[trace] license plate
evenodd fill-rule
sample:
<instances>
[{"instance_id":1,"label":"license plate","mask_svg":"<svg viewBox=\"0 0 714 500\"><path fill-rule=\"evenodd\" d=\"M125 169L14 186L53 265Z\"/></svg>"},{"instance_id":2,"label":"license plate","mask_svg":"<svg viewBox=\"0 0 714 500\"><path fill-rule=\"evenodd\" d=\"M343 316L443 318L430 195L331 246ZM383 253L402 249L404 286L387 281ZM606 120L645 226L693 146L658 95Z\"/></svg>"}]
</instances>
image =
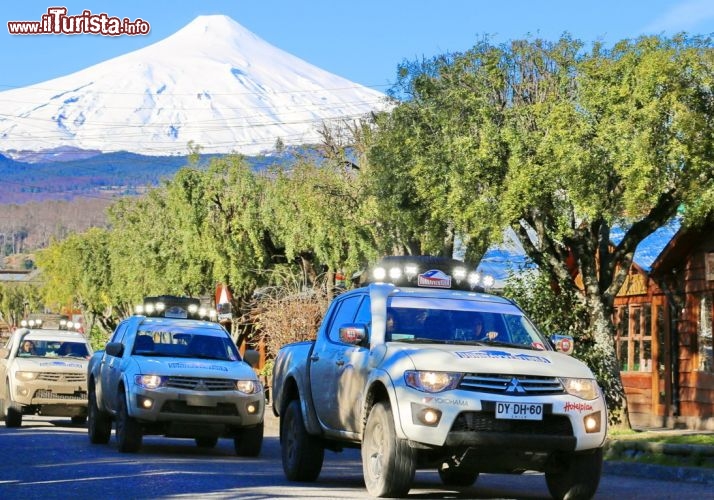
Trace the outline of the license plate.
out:
<instances>
[{"instance_id":1,"label":"license plate","mask_svg":"<svg viewBox=\"0 0 714 500\"><path fill-rule=\"evenodd\" d=\"M498 419L523 420L543 420L543 405L539 403L509 402L497 402L496 405L495 417Z\"/></svg>"},{"instance_id":2,"label":"license plate","mask_svg":"<svg viewBox=\"0 0 714 500\"><path fill-rule=\"evenodd\" d=\"M213 407L217 404L214 398L205 397L201 396L187 395L185 399L187 406Z\"/></svg>"}]
</instances>

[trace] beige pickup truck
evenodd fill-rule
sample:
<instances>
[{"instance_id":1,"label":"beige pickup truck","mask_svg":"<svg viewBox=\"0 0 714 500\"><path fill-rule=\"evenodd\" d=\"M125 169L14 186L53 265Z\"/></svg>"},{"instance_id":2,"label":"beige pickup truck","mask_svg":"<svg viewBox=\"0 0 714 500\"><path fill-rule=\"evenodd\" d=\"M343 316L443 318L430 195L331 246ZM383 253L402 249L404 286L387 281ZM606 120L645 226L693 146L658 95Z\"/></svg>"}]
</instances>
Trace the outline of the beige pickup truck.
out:
<instances>
[{"instance_id":1,"label":"beige pickup truck","mask_svg":"<svg viewBox=\"0 0 714 500\"><path fill-rule=\"evenodd\" d=\"M14 332L0 351L0 401L2 405L2 414L6 427L21 427L23 415L57 416L70 417L74 425L86 422L87 408L87 379L86 375L88 359L93 352L86 337L80 333L66 330L20 328Z\"/></svg>"}]
</instances>

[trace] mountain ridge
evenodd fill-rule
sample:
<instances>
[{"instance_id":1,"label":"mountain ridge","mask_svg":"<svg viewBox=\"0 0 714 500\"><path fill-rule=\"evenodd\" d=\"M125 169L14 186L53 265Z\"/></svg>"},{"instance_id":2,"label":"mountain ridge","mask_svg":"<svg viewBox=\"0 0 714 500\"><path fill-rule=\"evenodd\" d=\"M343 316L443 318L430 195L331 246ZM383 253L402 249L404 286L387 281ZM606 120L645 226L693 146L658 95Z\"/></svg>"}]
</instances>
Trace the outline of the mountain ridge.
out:
<instances>
[{"instance_id":1,"label":"mountain ridge","mask_svg":"<svg viewBox=\"0 0 714 500\"><path fill-rule=\"evenodd\" d=\"M388 108L387 97L381 93L327 72L269 44L227 16L200 16L172 35L144 48L115 57L68 75L22 88L0 92L0 137L4 154L11 157L25 151L41 151L61 147L108 152L124 151L153 156L186 155L190 143L201 147L203 153L223 153L260 154L271 149L278 138L286 145L310 144L319 141L318 127L327 122L357 119L372 112Z\"/></svg>"}]
</instances>

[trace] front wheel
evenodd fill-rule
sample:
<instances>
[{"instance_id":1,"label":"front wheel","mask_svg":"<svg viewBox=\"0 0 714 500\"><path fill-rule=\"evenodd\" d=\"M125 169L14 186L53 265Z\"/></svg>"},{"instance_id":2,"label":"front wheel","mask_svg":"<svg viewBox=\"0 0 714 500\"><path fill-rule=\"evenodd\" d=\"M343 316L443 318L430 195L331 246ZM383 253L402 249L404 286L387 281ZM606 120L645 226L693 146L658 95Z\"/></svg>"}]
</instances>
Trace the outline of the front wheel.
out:
<instances>
[{"instance_id":1,"label":"front wheel","mask_svg":"<svg viewBox=\"0 0 714 500\"><path fill-rule=\"evenodd\" d=\"M396 435L391 409L388 403L377 403L371 410L366 423L361 451L364 481L369 494L376 497L401 497L406 496L414 479L416 464L416 453L409 445L406 440L399 439Z\"/></svg>"},{"instance_id":2,"label":"front wheel","mask_svg":"<svg viewBox=\"0 0 714 500\"><path fill-rule=\"evenodd\" d=\"M566 455L563 460L564 468L555 472L545 472L547 486L553 498L557 500L568 499L590 499L595 495L601 476L603 457L602 448L585 452L578 452Z\"/></svg>"},{"instance_id":3,"label":"front wheel","mask_svg":"<svg viewBox=\"0 0 714 500\"><path fill-rule=\"evenodd\" d=\"M120 452L129 453L133 453L138 452L142 444L142 431L141 427L135 419L129 415L127 405L125 394L123 392L118 395L118 404L116 426L116 437L118 444L118 448Z\"/></svg>"},{"instance_id":4,"label":"front wheel","mask_svg":"<svg viewBox=\"0 0 714 500\"><path fill-rule=\"evenodd\" d=\"M22 411L21 406L13 402L9 382L6 383L6 398L3 405L5 409L5 426L11 428L21 427L22 423Z\"/></svg>"},{"instance_id":5,"label":"front wheel","mask_svg":"<svg viewBox=\"0 0 714 500\"><path fill-rule=\"evenodd\" d=\"M264 424L261 422L258 426L250 428L241 429L234 439L234 447L237 456L250 457L258 456L261 451L264 433Z\"/></svg>"},{"instance_id":6,"label":"front wheel","mask_svg":"<svg viewBox=\"0 0 714 500\"><path fill-rule=\"evenodd\" d=\"M112 424L110 415L100 410L97 403L96 396L96 390L92 384L89 389L87 414L88 412L88 435L91 443L96 444L107 444L110 440Z\"/></svg>"},{"instance_id":7,"label":"front wheel","mask_svg":"<svg viewBox=\"0 0 714 500\"><path fill-rule=\"evenodd\" d=\"M280 426L280 436L282 463L284 472L288 480L292 481L309 482L315 481L320 474L324 458L324 448L321 443L307 432L303 420L299 400L293 400L288 405L281 417Z\"/></svg>"}]
</instances>

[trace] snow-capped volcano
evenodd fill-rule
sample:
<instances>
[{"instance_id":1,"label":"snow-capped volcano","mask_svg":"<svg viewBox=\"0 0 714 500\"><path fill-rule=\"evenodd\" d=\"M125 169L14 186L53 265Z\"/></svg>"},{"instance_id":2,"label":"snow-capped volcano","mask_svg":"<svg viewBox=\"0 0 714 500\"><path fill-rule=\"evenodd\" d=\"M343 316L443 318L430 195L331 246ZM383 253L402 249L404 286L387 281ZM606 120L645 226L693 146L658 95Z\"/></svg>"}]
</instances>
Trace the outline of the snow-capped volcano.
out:
<instances>
[{"instance_id":1,"label":"snow-capped volcano","mask_svg":"<svg viewBox=\"0 0 714 500\"><path fill-rule=\"evenodd\" d=\"M318 141L317 128L323 123L359 117L388 106L383 94L320 69L271 45L225 15L199 17L170 37L142 49L108 60L72 74L23 88L0 92L0 152L38 151L61 147L70 147L107 152L126 151L148 155L187 154L189 141L199 145L204 153L238 152L250 155L272 149L279 137L285 145L313 143Z\"/></svg>"}]
</instances>

